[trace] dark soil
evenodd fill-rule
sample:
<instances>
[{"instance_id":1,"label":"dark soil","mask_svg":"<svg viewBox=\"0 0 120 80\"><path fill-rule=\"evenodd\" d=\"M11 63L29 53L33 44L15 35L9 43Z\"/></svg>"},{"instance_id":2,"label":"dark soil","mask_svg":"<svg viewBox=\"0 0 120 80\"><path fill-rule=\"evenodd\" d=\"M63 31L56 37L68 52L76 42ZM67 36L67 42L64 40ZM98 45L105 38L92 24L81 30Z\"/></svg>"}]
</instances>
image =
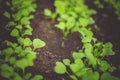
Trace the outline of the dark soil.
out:
<instances>
[{"instance_id":1,"label":"dark soil","mask_svg":"<svg viewBox=\"0 0 120 80\"><path fill-rule=\"evenodd\" d=\"M67 74L65 75L57 75L54 71L54 66L56 61L59 61L65 58L68 58L72 60L72 52L77 51L82 48L82 44L80 39L80 35L77 33L70 34L66 39L63 39L63 35L61 31L54 26L57 22L54 20L49 19L49 18L44 16L44 9L47 8L54 10L53 1L54 0L37 0L38 7L36 13L35 12L35 17L31 22L31 24L33 28L33 34L31 37L31 39L38 38L46 42L46 46L44 48L40 49L37 50L37 58L34 63L35 63L34 66L26 69L28 72L32 72L34 74L41 74L44 76L44 80L71 80ZM92 26L95 36L98 40L98 41L111 42L113 43L113 48L116 53L116 55L111 57L110 60L112 65L118 66L120 63L119 59L120 57L120 26L120 21L117 20L115 15L114 14L114 10L106 7L105 9L101 9L101 10L97 8L93 5L91 0L86 0L86 2L90 8L97 10L97 14L94 17L95 20L97 25L99 26L100 30L97 30ZM3 49L4 47L3 41L6 40L15 40L9 36L9 31L5 31L4 27L7 23L8 22L6 18L2 15L4 11L8 9L4 3L4 0L2 4L0 4L0 19L3 21L0 21L0 49ZM117 70L114 74L114 75L119 77L120 73ZM61 46L62 42L64 42L64 47ZM0 80L2 80L1 78Z\"/></svg>"}]
</instances>

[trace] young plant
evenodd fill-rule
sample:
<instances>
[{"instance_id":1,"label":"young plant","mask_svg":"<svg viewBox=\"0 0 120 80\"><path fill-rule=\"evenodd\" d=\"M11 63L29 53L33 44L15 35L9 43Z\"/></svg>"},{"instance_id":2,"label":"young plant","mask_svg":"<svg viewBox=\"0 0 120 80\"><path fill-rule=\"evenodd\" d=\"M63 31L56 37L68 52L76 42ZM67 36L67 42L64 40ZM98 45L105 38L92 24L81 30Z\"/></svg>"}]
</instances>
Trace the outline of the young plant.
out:
<instances>
[{"instance_id":1,"label":"young plant","mask_svg":"<svg viewBox=\"0 0 120 80\"><path fill-rule=\"evenodd\" d=\"M3 13L5 14L3 15L11 21L7 24L6 28L9 30L11 30L11 34L10 32L11 37L15 37L16 39L16 44L15 42L7 41L7 40L5 41L7 46L7 48L0 51L0 69L0 75L5 78L9 80L41 80L44 78L40 75L31 76L33 75L30 73L25 74L25 69L30 66L33 66L34 64L34 59L36 58L36 54L35 50L39 48L41 48L45 46L45 42L37 38L32 41L32 40L27 36L32 35L32 27L30 25L30 20L35 17L30 13L35 12L36 6L36 4L34 4L34 0L26 0L28 1L20 0L12 0L10 1L11 2L7 1L7 5L10 6L13 13L14 14L11 14L8 12ZM20 75L19 72L23 72L24 73Z\"/></svg>"},{"instance_id":2,"label":"young plant","mask_svg":"<svg viewBox=\"0 0 120 80\"><path fill-rule=\"evenodd\" d=\"M80 80L78 79L85 80L106 80L108 76L108 79L116 80L120 80L120 79L116 77L111 75L110 73L114 71L115 69L116 71L116 67L113 66L108 63L104 58L106 56L110 56L115 55L115 53L112 49L112 43L108 42L108 43L103 44L103 42L96 42L96 40L93 36L93 34L91 30L92 29L88 29L84 27L85 28L80 28L79 31L80 32L83 45L82 51L81 49L79 52L74 52L72 56L73 56L73 58L74 62L72 62L68 59L64 59L61 63L60 61L56 62L56 65L54 69L56 73L60 74L64 74L67 73L70 77L71 79L76 80ZM70 72L66 70L69 66ZM71 72L73 73L70 73Z\"/></svg>"},{"instance_id":3,"label":"young plant","mask_svg":"<svg viewBox=\"0 0 120 80\"><path fill-rule=\"evenodd\" d=\"M96 13L96 11L91 9L88 9L87 5L85 5L84 0L68 0L70 1L66 0L55 0L54 4L55 8L55 12L50 11L49 9L45 9L44 13L45 15L51 17L49 18L55 19L57 16L58 24L56 24L56 27L60 29L62 32L65 38L68 34L79 31L79 28L88 26L89 25L94 23L94 21L92 17L90 16Z\"/></svg>"},{"instance_id":4,"label":"young plant","mask_svg":"<svg viewBox=\"0 0 120 80\"><path fill-rule=\"evenodd\" d=\"M107 56L114 55L114 53L111 48L111 43L107 42L109 43L104 44L100 42L98 43L93 44L95 45L89 44L89 47L87 43L87 45L88 47L83 46L83 50L81 50L78 52L74 52L72 56L73 56L74 62L73 62L68 59L64 59L61 63L60 61L56 62L56 64L55 69L54 69L56 73L60 74L64 74L66 73L74 80L79 80L77 79L86 80L106 80L108 78L112 78L112 80L120 80L120 79L116 77L111 75L110 73L114 71L116 68L108 63L103 57ZM68 70L67 72L67 70L68 66L72 72L71 74Z\"/></svg>"}]
</instances>

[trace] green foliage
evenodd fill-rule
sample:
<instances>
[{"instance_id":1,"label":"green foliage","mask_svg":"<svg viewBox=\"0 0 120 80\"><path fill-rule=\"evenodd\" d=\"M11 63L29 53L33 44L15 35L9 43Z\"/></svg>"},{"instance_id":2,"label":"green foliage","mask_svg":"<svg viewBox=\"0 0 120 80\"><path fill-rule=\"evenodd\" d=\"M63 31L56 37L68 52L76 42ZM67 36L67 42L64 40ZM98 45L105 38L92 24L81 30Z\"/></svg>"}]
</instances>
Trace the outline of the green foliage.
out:
<instances>
[{"instance_id":1,"label":"green foliage","mask_svg":"<svg viewBox=\"0 0 120 80\"><path fill-rule=\"evenodd\" d=\"M44 12L45 15L47 16L51 16L52 14L52 13L49 9L45 9Z\"/></svg>"},{"instance_id":2,"label":"green foliage","mask_svg":"<svg viewBox=\"0 0 120 80\"><path fill-rule=\"evenodd\" d=\"M12 67L7 64L3 64L0 66L1 74L2 76L8 78L9 78L14 74L14 70L13 67Z\"/></svg>"},{"instance_id":3,"label":"green foliage","mask_svg":"<svg viewBox=\"0 0 120 80\"><path fill-rule=\"evenodd\" d=\"M20 35L19 36L19 31L17 29L13 29L10 34L12 37L19 37Z\"/></svg>"},{"instance_id":4,"label":"green foliage","mask_svg":"<svg viewBox=\"0 0 120 80\"><path fill-rule=\"evenodd\" d=\"M38 48L41 48L45 46L46 45L44 41L41 40L36 38L36 39L33 40L33 42L34 50Z\"/></svg>"},{"instance_id":5,"label":"green foliage","mask_svg":"<svg viewBox=\"0 0 120 80\"><path fill-rule=\"evenodd\" d=\"M92 29L88 29L84 27L82 28L80 28L79 31L80 32L83 45L82 51L81 49L79 52L74 52L72 56L73 56L74 61L73 63L69 63L72 62L68 59L64 59L63 62L66 68L69 67L72 72L72 74L70 74L70 73L66 71L70 77L74 80L82 79L83 80L98 80L103 76L100 76L100 72L101 73L109 72L107 73L113 72L116 68L108 63L107 61L103 59L106 56L110 56L115 55L115 53L112 49L112 43L108 42L104 44L103 42L96 42L96 40L93 36L93 34L91 30ZM59 69L61 67L57 67L59 71ZM63 72L62 74L64 74ZM62 65L62 62L61 63Z\"/></svg>"},{"instance_id":6,"label":"green foliage","mask_svg":"<svg viewBox=\"0 0 120 80\"><path fill-rule=\"evenodd\" d=\"M34 0L25 0L27 1L21 0L10 0L12 1L7 1L6 4L11 8L12 14L6 11L5 11L3 15L9 19L13 19L9 21L6 27L9 30L11 30L10 36L16 38L16 44L15 42L7 41L7 40L5 41L7 46L7 48L0 51L0 75L3 77L8 79L9 80L41 80L44 78L40 75L36 75L34 76L30 73L25 73L24 74L26 68L30 66L33 66L34 62L35 57L36 59L36 54L35 50L38 48L44 47L45 46L45 42L39 39L35 39L32 41L29 37L29 35L32 35L32 30L33 30L31 26L30 25L30 20L34 18L34 16L30 14L33 12L35 12L36 7L36 3L35 5ZM23 74L20 75L19 72L23 72Z\"/></svg>"},{"instance_id":7,"label":"green foliage","mask_svg":"<svg viewBox=\"0 0 120 80\"><path fill-rule=\"evenodd\" d=\"M68 59L64 59L63 62L64 64L69 66L70 64L70 60Z\"/></svg>"},{"instance_id":8,"label":"green foliage","mask_svg":"<svg viewBox=\"0 0 120 80\"><path fill-rule=\"evenodd\" d=\"M120 80L120 79L111 75L110 73L106 72L107 73L103 73L101 77L101 80Z\"/></svg>"},{"instance_id":9,"label":"green foliage","mask_svg":"<svg viewBox=\"0 0 120 80\"><path fill-rule=\"evenodd\" d=\"M82 80L99 80L99 74L96 70L96 72L94 72L91 70L87 71L87 72L82 78Z\"/></svg>"},{"instance_id":10,"label":"green foliage","mask_svg":"<svg viewBox=\"0 0 120 80\"><path fill-rule=\"evenodd\" d=\"M43 77L40 75L35 75L34 77L29 80L43 80Z\"/></svg>"},{"instance_id":11,"label":"green foliage","mask_svg":"<svg viewBox=\"0 0 120 80\"><path fill-rule=\"evenodd\" d=\"M80 28L79 31L81 33L82 37L81 36L82 40L83 43L91 42L93 38L93 32L92 34L91 30L89 30L86 28Z\"/></svg>"},{"instance_id":12,"label":"green foliage","mask_svg":"<svg viewBox=\"0 0 120 80\"><path fill-rule=\"evenodd\" d=\"M101 55L102 56L110 55L114 55L115 53L112 49L112 44L110 43L106 43L103 47L103 49Z\"/></svg>"},{"instance_id":13,"label":"green foliage","mask_svg":"<svg viewBox=\"0 0 120 80\"><path fill-rule=\"evenodd\" d=\"M83 45L82 49L78 52L74 52L72 55L73 57L73 61L71 61L68 59L64 59L62 62L58 61L56 62L55 71L56 72L59 74L63 74L67 73L71 78L71 79L76 80L80 79L85 80L104 80L104 75L101 75L101 74L113 72L116 68L108 63L104 58L106 56L110 56L115 55L115 53L112 49L112 43L108 42L104 44L103 42L97 42L97 39L93 37L93 33L90 28L85 27L87 26L94 23L94 21L91 16L96 13L95 12L95 11L91 9L87 9L89 8L85 5L84 0L68 0L70 1L64 0L55 0L54 4L55 8L55 12L53 13L51 13L51 11L47 9L45 9L45 15L50 17L53 19L52 15L54 15L58 16L57 19L60 22L55 26L58 28L63 32L65 38L69 33L70 33L78 31L81 35L81 40L83 44ZM119 78L114 77L114 78L110 75L108 75L114 79L111 80L117 79ZM68 69L67 68L71 70L70 72L66 70ZM47 13L48 11L48 15Z\"/></svg>"},{"instance_id":14,"label":"green foliage","mask_svg":"<svg viewBox=\"0 0 120 80\"><path fill-rule=\"evenodd\" d=\"M91 9L88 9L87 5L85 5L84 0L68 0L70 1L66 0L55 0L54 4L55 8L55 12L50 11L49 9L45 9L44 12L45 15L53 19L55 19L57 16L57 19L59 23L55 25L57 26L56 27L60 29L63 33L64 37L65 37L70 33L76 32L80 30L79 29L82 27L85 27L89 25L94 23L94 21L91 16L92 15L96 13L97 12Z\"/></svg>"},{"instance_id":15,"label":"green foliage","mask_svg":"<svg viewBox=\"0 0 120 80\"><path fill-rule=\"evenodd\" d=\"M3 15L7 18L10 19L10 15L9 12L6 11L6 13L5 11Z\"/></svg>"},{"instance_id":16,"label":"green foliage","mask_svg":"<svg viewBox=\"0 0 120 80\"><path fill-rule=\"evenodd\" d=\"M23 43L24 47L31 46L32 44L32 40L31 42L30 38L25 38L24 40L23 38Z\"/></svg>"},{"instance_id":17,"label":"green foliage","mask_svg":"<svg viewBox=\"0 0 120 80\"><path fill-rule=\"evenodd\" d=\"M21 22L22 25L29 25L30 23L29 18L27 17L23 17L20 22Z\"/></svg>"},{"instance_id":18,"label":"green foliage","mask_svg":"<svg viewBox=\"0 0 120 80\"><path fill-rule=\"evenodd\" d=\"M102 58L105 56L110 56L112 55L108 55L110 54L106 52L105 54L107 55L102 55L102 56L101 58L101 54L103 54L104 47L108 47L107 48L109 47L109 51L111 51L112 45L110 42L104 44L100 42L99 43L95 42L93 45L87 42L87 43L84 44L83 49L78 52L74 52L73 55L74 62L70 63L72 62L68 59L64 59L63 62L55 62L57 63L61 63L59 64L63 65L65 70L62 70L64 71L63 73L59 73L59 71L57 71L58 70L62 71L61 69L61 68L63 69L60 65L56 65L55 68L58 67L56 68L58 69L54 71L56 72L59 74L69 73L67 74L74 80L82 79L83 80L99 80L99 79L103 80L107 80L104 75L100 75L102 72L103 74L107 72L107 73L111 74L109 73L114 71L115 69L116 71L116 68L108 63L107 61ZM120 79L116 77L112 77L112 75L109 75L110 78L113 78L111 79L107 79L110 80L118 80ZM69 67L72 72L72 75L70 72L66 71L68 67ZM94 55L95 50L96 52Z\"/></svg>"},{"instance_id":19,"label":"green foliage","mask_svg":"<svg viewBox=\"0 0 120 80\"><path fill-rule=\"evenodd\" d=\"M54 69L58 74L62 74L66 73L66 69L65 65L61 62L56 62L56 65Z\"/></svg>"}]
</instances>

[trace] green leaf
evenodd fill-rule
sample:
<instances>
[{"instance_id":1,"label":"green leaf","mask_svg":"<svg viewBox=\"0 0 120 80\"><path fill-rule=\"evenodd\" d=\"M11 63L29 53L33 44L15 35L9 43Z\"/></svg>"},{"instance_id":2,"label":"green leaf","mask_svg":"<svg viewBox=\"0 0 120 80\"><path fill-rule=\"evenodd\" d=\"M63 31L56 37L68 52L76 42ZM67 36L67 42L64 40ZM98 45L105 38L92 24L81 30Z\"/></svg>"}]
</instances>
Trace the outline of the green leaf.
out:
<instances>
[{"instance_id":1,"label":"green leaf","mask_svg":"<svg viewBox=\"0 0 120 80\"><path fill-rule=\"evenodd\" d=\"M31 26L29 25L25 25L24 27L30 30L33 30Z\"/></svg>"},{"instance_id":2,"label":"green leaf","mask_svg":"<svg viewBox=\"0 0 120 80\"><path fill-rule=\"evenodd\" d=\"M81 26L85 27L88 26L89 22L89 20L85 18L81 18L79 19Z\"/></svg>"},{"instance_id":3,"label":"green leaf","mask_svg":"<svg viewBox=\"0 0 120 80\"><path fill-rule=\"evenodd\" d=\"M23 70L23 72L25 68L28 67L28 60L23 58L23 59L18 60L15 62L15 66Z\"/></svg>"},{"instance_id":4,"label":"green leaf","mask_svg":"<svg viewBox=\"0 0 120 80\"><path fill-rule=\"evenodd\" d=\"M66 26L65 22L60 22L59 24L55 25L55 26L64 32L66 28Z\"/></svg>"},{"instance_id":5,"label":"green leaf","mask_svg":"<svg viewBox=\"0 0 120 80\"><path fill-rule=\"evenodd\" d=\"M66 72L66 66L61 62L56 62L56 65L54 69L56 73L61 74L65 74Z\"/></svg>"},{"instance_id":6,"label":"green leaf","mask_svg":"<svg viewBox=\"0 0 120 80\"><path fill-rule=\"evenodd\" d=\"M21 19L22 15L20 12L16 12L18 13L12 15L15 21L19 21Z\"/></svg>"},{"instance_id":7,"label":"green leaf","mask_svg":"<svg viewBox=\"0 0 120 80\"><path fill-rule=\"evenodd\" d=\"M15 57L11 57L9 60L10 64L14 64L16 62L16 58Z\"/></svg>"},{"instance_id":8,"label":"green leaf","mask_svg":"<svg viewBox=\"0 0 120 80\"><path fill-rule=\"evenodd\" d=\"M78 80L76 76L74 75L70 75L70 78L73 80Z\"/></svg>"},{"instance_id":9,"label":"green leaf","mask_svg":"<svg viewBox=\"0 0 120 80\"><path fill-rule=\"evenodd\" d=\"M30 29L26 29L24 33L23 32L22 36L28 35L32 35L32 30Z\"/></svg>"},{"instance_id":10,"label":"green leaf","mask_svg":"<svg viewBox=\"0 0 120 80\"><path fill-rule=\"evenodd\" d=\"M13 74L14 73L14 69L10 66L7 64L2 64L0 67L1 71L2 72L0 72L2 76L9 79Z\"/></svg>"},{"instance_id":11,"label":"green leaf","mask_svg":"<svg viewBox=\"0 0 120 80\"><path fill-rule=\"evenodd\" d=\"M15 27L21 31L22 29L22 25L18 25Z\"/></svg>"},{"instance_id":12,"label":"green leaf","mask_svg":"<svg viewBox=\"0 0 120 80\"><path fill-rule=\"evenodd\" d=\"M30 80L30 77L33 75L31 73L27 73L24 77L25 80Z\"/></svg>"},{"instance_id":13,"label":"green leaf","mask_svg":"<svg viewBox=\"0 0 120 80\"><path fill-rule=\"evenodd\" d=\"M96 59L92 53L93 49L93 46L89 43L88 43L84 44L86 59L87 57L89 60L89 64L92 64L94 67L96 64Z\"/></svg>"},{"instance_id":14,"label":"green leaf","mask_svg":"<svg viewBox=\"0 0 120 80\"><path fill-rule=\"evenodd\" d=\"M20 22L21 22L22 25L29 25L30 23L29 18L27 17L23 17Z\"/></svg>"},{"instance_id":15,"label":"green leaf","mask_svg":"<svg viewBox=\"0 0 120 80\"><path fill-rule=\"evenodd\" d=\"M101 80L114 80L110 78L112 77L111 76L110 73L106 72L107 73L103 73L101 77Z\"/></svg>"},{"instance_id":16,"label":"green leaf","mask_svg":"<svg viewBox=\"0 0 120 80\"><path fill-rule=\"evenodd\" d=\"M29 60L33 60L37 57L36 56L35 52L30 52L32 53L28 53L26 56L27 59Z\"/></svg>"},{"instance_id":17,"label":"green leaf","mask_svg":"<svg viewBox=\"0 0 120 80\"><path fill-rule=\"evenodd\" d=\"M68 59L64 59L63 62L65 65L70 65L70 60Z\"/></svg>"},{"instance_id":18,"label":"green leaf","mask_svg":"<svg viewBox=\"0 0 120 80\"><path fill-rule=\"evenodd\" d=\"M95 54L93 55L97 57L100 56L103 46L104 45L103 42L99 42L94 45L95 48L93 52Z\"/></svg>"},{"instance_id":19,"label":"green leaf","mask_svg":"<svg viewBox=\"0 0 120 80\"><path fill-rule=\"evenodd\" d=\"M66 4L64 3L62 3L64 2L60 0L56 0L54 3L54 5L56 8L56 13L63 14L65 13ZM60 8L60 6L61 6L61 7Z\"/></svg>"},{"instance_id":20,"label":"green leaf","mask_svg":"<svg viewBox=\"0 0 120 80\"><path fill-rule=\"evenodd\" d=\"M23 79L18 73L14 73L13 80L23 80Z\"/></svg>"},{"instance_id":21,"label":"green leaf","mask_svg":"<svg viewBox=\"0 0 120 80\"><path fill-rule=\"evenodd\" d=\"M22 46L19 46L15 48L15 53L19 54L23 51Z\"/></svg>"},{"instance_id":22,"label":"green leaf","mask_svg":"<svg viewBox=\"0 0 120 80\"><path fill-rule=\"evenodd\" d=\"M85 55L83 52L82 52L74 52L72 55L75 61L77 59L81 59L86 56Z\"/></svg>"},{"instance_id":23,"label":"green leaf","mask_svg":"<svg viewBox=\"0 0 120 80\"><path fill-rule=\"evenodd\" d=\"M70 65L70 70L71 68L72 72L78 76L79 76L83 75L86 71L86 69L84 69L84 64L82 60L80 59L78 59L74 61L76 62Z\"/></svg>"},{"instance_id":24,"label":"green leaf","mask_svg":"<svg viewBox=\"0 0 120 80\"><path fill-rule=\"evenodd\" d=\"M30 38L25 38L23 43L24 47L29 46L33 45L32 44L32 40L31 42Z\"/></svg>"},{"instance_id":25,"label":"green leaf","mask_svg":"<svg viewBox=\"0 0 120 80\"><path fill-rule=\"evenodd\" d=\"M86 28L80 28L79 32L80 32L83 37L93 37L93 32L90 30Z\"/></svg>"},{"instance_id":26,"label":"green leaf","mask_svg":"<svg viewBox=\"0 0 120 80\"><path fill-rule=\"evenodd\" d=\"M17 24L13 21L11 21L8 23L8 27L11 27L12 25L12 27L16 25Z\"/></svg>"},{"instance_id":27,"label":"green leaf","mask_svg":"<svg viewBox=\"0 0 120 80\"><path fill-rule=\"evenodd\" d=\"M26 47L25 50L26 54L27 53L33 52L32 48L30 47Z\"/></svg>"},{"instance_id":28,"label":"green leaf","mask_svg":"<svg viewBox=\"0 0 120 80\"><path fill-rule=\"evenodd\" d=\"M75 25L75 18L74 17L70 17L67 19L66 26L68 29L72 29Z\"/></svg>"},{"instance_id":29,"label":"green leaf","mask_svg":"<svg viewBox=\"0 0 120 80\"><path fill-rule=\"evenodd\" d=\"M102 60L100 63L100 70L104 72L108 70L110 68L110 64L107 63L109 62Z\"/></svg>"},{"instance_id":30,"label":"green leaf","mask_svg":"<svg viewBox=\"0 0 120 80\"><path fill-rule=\"evenodd\" d=\"M78 77L82 77L85 73L86 74L89 69L90 68L82 68L81 70L75 73Z\"/></svg>"},{"instance_id":31,"label":"green leaf","mask_svg":"<svg viewBox=\"0 0 120 80\"><path fill-rule=\"evenodd\" d=\"M9 34L13 37L19 37L20 35L19 36L19 31L17 29L13 29L11 33Z\"/></svg>"},{"instance_id":32,"label":"green leaf","mask_svg":"<svg viewBox=\"0 0 120 80\"><path fill-rule=\"evenodd\" d=\"M3 51L6 55L7 56L11 56L14 52L14 50L10 47L8 48L3 50Z\"/></svg>"},{"instance_id":33,"label":"green leaf","mask_svg":"<svg viewBox=\"0 0 120 80\"><path fill-rule=\"evenodd\" d=\"M103 49L101 55L102 56L115 55L115 53L112 49L112 43L109 42L107 43L103 46Z\"/></svg>"},{"instance_id":34,"label":"green leaf","mask_svg":"<svg viewBox=\"0 0 120 80\"><path fill-rule=\"evenodd\" d=\"M33 40L33 42L34 50L38 48L41 48L45 46L47 44L45 42L41 40L36 38L36 39Z\"/></svg>"},{"instance_id":35,"label":"green leaf","mask_svg":"<svg viewBox=\"0 0 120 80\"><path fill-rule=\"evenodd\" d=\"M82 40L83 43L91 42L92 38L93 37L83 37Z\"/></svg>"},{"instance_id":36,"label":"green leaf","mask_svg":"<svg viewBox=\"0 0 120 80\"><path fill-rule=\"evenodd\" d=\"M75 73L79 71L81 69L80 64L74 64L74 63L70 65L70 69L71 69L73 73Z\"/></svg>"},{"instance_id":37,"label":"green leaf","mask_svg":"<svg viewBox=\"0 0 120 80\"><path fill-rule=\"evenodd\" d=\"M14 48L18 46L18 44L17 43L13 43L11 42L6 40L5 43L6 41L7 46L13 47Z\"/></svg>"},{"instance_id":38,"label":"green leaf","mask_svg":"<svg viewBox=\"0 0 120 80\"><path fill-rule=\"evenodd\" d=\"M81 68L84 67L84 63L83 63L82 59L77 59L73 62L76 62L74 63L80 65Z\"/></svg>"},{"instance_id":39,"label":"green leaf","mask_svg":"<svg viewBox=\"0 0 120 80\"><path fill-rule=\"evenodd\" d=\"M92 72L92 70L89 70L83 77L82 75L82 80L99 80L99 73L97 72Z\"/></svg>"},{"instance_id":40,"label":"green leaf","mask_svg":"<svg viewBox=\"0 0 120 80\"><path fill-rule=\"evenodd\" d=\"M51 16L52 14L51 10L47 9L46 10L45 8L44 13L46 16Z\"/></svg>"},{"instance_id":41,"label":"green leaf","mask_svg":"<svg viewBox=\"0 0 120 80\"><path fill-rule=\"evenodd\" d=\"M7 18L10 19L10 13L6 11L6 13L5 11L3 15Z\"/></svg>"},{"instance_id":42,"label":"green leaf","mask_svg":"<svg viewBox=\"0 0 120 80\"><path fill-rule=\"evenodd\" d=\"M118 78L114 76L113 77L110 73L106 72L102 74L101 79L102 80L120 80L120 78Z\"/></svg>"},{"instance_id":43,"label":"green leaf","mask_svg":"<svg viewBox=\"0 0 120 80\"><path fill-rule=\"evenodd\" d=\"M20 37L18 38L17 39L18 43L21 45L25 44L24 43L24 38Z\"/></svg>"},{"instance_id":44,"label":"green leaf","mask_svg":"<svg viewBox=\"0 0 120 80\"><path fill-rule=\"evenodd\" d=\"M30 13L28 9L23 9L20 11L22 15L27 17L27 15L28 17Z\"/></svg>"},{"instance_id":45,"label":"green leaf","mask_svg":"<svg viewBox=\"0 0 120 80\"><path fill-rule=\"evenodd\" d=\"M43 76L41 75L36 75L31 79L29 80L43 80Z\"/></svg>"},{"instance_id":46,"label":"green leaf","mask_svg":"<svg viewBox=\"0 0 120 80\"><path fill-rule=\"evenodd\" d=\"M66 21L69 17L69 15L65 14L64 14L60 15L60 17L58 19L58 21L62 22L60 21Z\"/></svg>"},{"instance_id":47,"label":"green leaf","mask_svg":"<svg viewBox=\"0 0 120 80\"><path fill-rule=\"evenodd\" d=\"M113 66L109 68L110 73L111 72L114 72L117 68Z\"/></svg>"},{"instance_id":48,"label":"green leaf","mask_svg":"<svg viewBox=\"0 0 120 80\"><path fill-rule=\"evenodd\" d=\"M28 66L33 66L34 62L34 60L36 57L36 53L31 50L32 49L26 48L25 51L27 55L26 54L26 58L28 62Z\"/></svg>"},{"instance_id":49,"label":"green leaf","mask_svg":"<svg viewBox=\"0 0 120 80\"><path fill-rule=\"evenodd\" d=\"M88 43L86 43L85 45L84 43L85 53L92 53L93 49L93 48L92 44Z\"/></svg>"}]
</instances>

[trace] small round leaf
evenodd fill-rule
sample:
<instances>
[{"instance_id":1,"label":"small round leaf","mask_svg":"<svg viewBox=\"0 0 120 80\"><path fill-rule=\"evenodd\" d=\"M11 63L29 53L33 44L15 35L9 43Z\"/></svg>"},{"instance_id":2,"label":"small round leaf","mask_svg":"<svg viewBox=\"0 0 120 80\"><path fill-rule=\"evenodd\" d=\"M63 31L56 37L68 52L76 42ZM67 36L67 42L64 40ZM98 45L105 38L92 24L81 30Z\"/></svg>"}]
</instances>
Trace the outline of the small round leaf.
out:
<instances>
[{"instance_id":1,"label":"small round leaf","mask_svg":"<svg viewBox=\"0 0 120 80\"><path fill-rule=\"evenodd\" d=\"M39 39L34 39L33 42L34 50L38 48L41 48L45 46L45 42Z\"/></svg>"},{"instance_id":2,"label":"small round leaf","mask_svg":"<svg viewBox=\"0 0 120 80\"><path fill-rule=\"evenodd\" d=\"M56 62L56 65L54 69L56 73L60 74L64 74L66 71L66 66L61 62Z\"/></svg>"}]
</instances>

